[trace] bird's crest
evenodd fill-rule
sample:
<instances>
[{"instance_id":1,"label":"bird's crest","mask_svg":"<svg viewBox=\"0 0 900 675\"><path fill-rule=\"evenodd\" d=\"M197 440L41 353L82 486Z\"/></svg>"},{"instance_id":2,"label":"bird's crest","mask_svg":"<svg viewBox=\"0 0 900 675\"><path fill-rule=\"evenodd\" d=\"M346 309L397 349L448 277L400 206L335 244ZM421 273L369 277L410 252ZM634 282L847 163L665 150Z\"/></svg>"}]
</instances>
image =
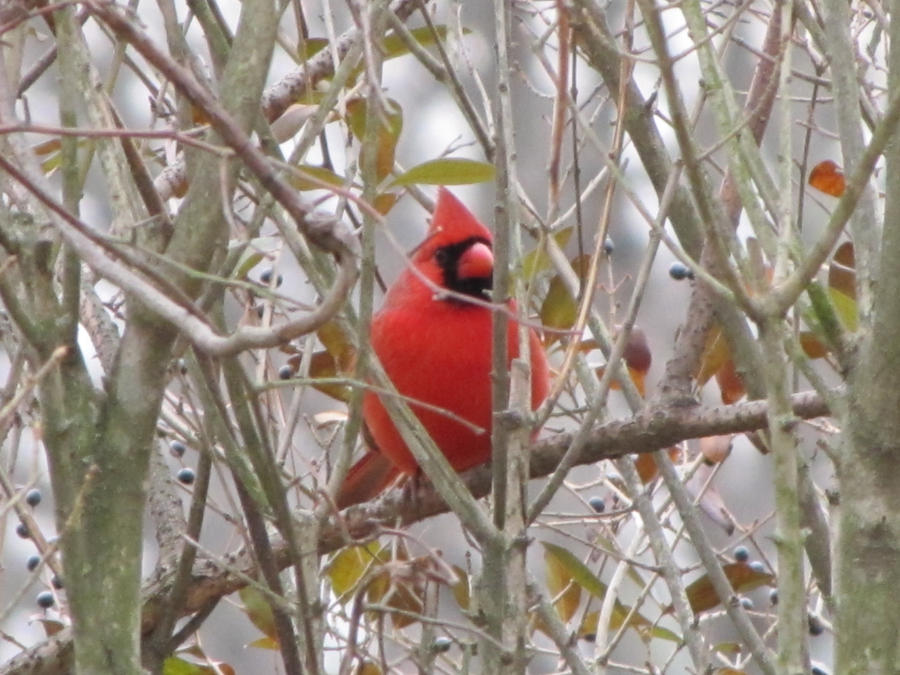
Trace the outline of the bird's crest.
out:
<instances>
[{"instance_id":1,"label":"bird's crest","mask_svg":"<svg viewBox=\"0 0 900 675\"><path fill-rule=\"evenodd\" d=\"M446 188L440 186L436 204L425 240L416 251L415 258L420 260L429 258L436 249L468 240L476 239L492 243L493 239L491 232Z\"/></svg>"}]
</instances>

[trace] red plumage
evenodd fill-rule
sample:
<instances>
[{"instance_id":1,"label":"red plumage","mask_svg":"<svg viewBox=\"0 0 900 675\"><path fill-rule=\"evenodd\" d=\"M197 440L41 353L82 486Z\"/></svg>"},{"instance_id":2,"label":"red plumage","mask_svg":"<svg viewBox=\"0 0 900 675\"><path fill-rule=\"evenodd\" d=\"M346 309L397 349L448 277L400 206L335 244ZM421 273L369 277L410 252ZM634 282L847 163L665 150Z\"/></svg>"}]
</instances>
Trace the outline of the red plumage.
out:
<instances>
[{"instance_id":1,"label":"red plumage","mask_svg":"<svg viewBox=\"0 0 900 675\"><path fill-rule=\"evenodd\" d=\"M372 318L371 345L400 394L453 413L484 430L480 434L444 414L411 404L412 409L455 470L462 471L486 462L491 456L491 310L456 297L442 295L427 283L476 296L489 286L492 271L491 234L448 190L441 188L427 237L412 255L412 269L406 268L388 290L382 307ZM376 393L366 392L362 406L370 450L351 469L337 499L340 508L375 497L401 473L413 476L419 468ZM530 349L533 409L543 401L549 391L549 371L544 351L536 334L530 330ZM518 356L518 326L511 318L508 327L508 351L510 360Z\"/></svg>"}]
</instances>

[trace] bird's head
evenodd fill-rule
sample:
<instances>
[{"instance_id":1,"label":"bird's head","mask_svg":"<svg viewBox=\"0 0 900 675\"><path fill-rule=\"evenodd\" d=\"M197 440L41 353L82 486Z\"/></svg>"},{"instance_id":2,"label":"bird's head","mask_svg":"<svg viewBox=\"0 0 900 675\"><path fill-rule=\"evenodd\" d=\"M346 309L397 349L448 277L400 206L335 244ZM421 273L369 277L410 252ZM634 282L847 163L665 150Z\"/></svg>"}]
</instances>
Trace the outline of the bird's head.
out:
<instances>
[{"instance_id":1,"label":"bird's head","mask_svg":"<svg viewBox=\"0 0 900 675\"><path fill-rule=\"evenodd\" d=\"M486 292L491 289L493 269L492 236L489 230L453 195L443 187L439 189L437 201L426 238L413 254L412 263L431 281L451 291L484 299Z\"/></svg>"}]
</instances>

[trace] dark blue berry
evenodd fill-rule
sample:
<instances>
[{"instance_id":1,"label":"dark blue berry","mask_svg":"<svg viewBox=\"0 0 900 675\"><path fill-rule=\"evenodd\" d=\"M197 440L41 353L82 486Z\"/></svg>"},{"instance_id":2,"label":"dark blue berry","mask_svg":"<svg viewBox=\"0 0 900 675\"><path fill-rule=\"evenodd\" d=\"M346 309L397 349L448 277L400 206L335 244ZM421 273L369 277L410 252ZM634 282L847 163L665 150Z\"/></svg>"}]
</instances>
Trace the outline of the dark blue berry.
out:
<instances>
[{"instance_id":1,"label":"dark blue berry","mask_svg":"<svg viewBox=\"0 0 900 675\"><path fill-rule=\"evenodd\" d=\"M23 522L19 522L16 528L16 532L19 537L24 539L28 539L30 537L30 533L28 527Z\"/></svg>"},{"instance_id":2,"label":"dark blue berry","mask_svg":"<svg viewBox=\"0 0 900 675\"><path fill-rule=\"evenodd\" d=\"M62 579L58 575L54 575L51 580L51 584L55 589L59 590L63 588L64 586Z\"/></svg>"},{"instance_id":3,"label":"dark blue berry","mask_svg":"<svg viewBox=\"0 0 900 675\"><path fill-rule=\"evenodd\" d=\"M278 375L279 379L283 380L287 380L291 378L294 373L293 368L289 365L285 364L280 367L278 371Z\"/></svg>"},{"instance_id":4,"label":"dark blue berry","mask_svg":"<svg viewBox=\"0 0 900 675\"><path fill-rule=\"evenodd\" d=\"M27 504L33 507L37 506L42 500L42 495L39 489L35 488L31 488L27 493L25 498Z\"/></svg>"},{"instance_id":5,"label":"dark blue berry","mask_svg":"<svg viewBox=\"0 0 900 675\"><path fill-rule=\"evenodd\" d=\"M193 483L195 479L195 475L193 469L186 467L179 470L177 474L177 480L185 485L189 485Z\"/></svg>"},{"instance_id":6,"label":"dark blue berry","mask_svg":"<svg viewBox=\"0 0 900 675\"><path fill-rule=\"evenodd\" d=\"M184 443L176 439L171 441L169 446L171 454L176 457L181 458L185 453L187 448Z\"/></svg>"},{"instance_id":7,"label":"dark blue berry","mask_svg":"<svg viewBox=\"0 0 900 675\"><path fill-rule=\"evenodd\" d=\"M610 237L606 237L604 241L603 248L604 252L607 256L611 256L615 249L614 241Z\"/></svg>"},{"instance_id":8,"label":"dark blue berry","mask_svg":"<svg viewBox=\"0 0 900 675\"><path fill-rule=\"evenodd\" d=\"M771 589L769 595L770 603L774 606L778 604L778 589Z\"/></svg>"},{"instance_id":9,"label":"dark blue berry","mask_svg":"<svg viewBox=\"0 0 900 675\"><path fill-rule=\"evenodd\" d=\"M38 555L32 555L27 558L26 565L28 571L33 571L37 568L41 561L41 557Z\"/></svg>"},{"instance_id":10,"label":"dark blue berry","mask_svg":"<svg viewBox=\"0 0 900 675\"><path fill-rule=\"evenodd\" d=\"M603 513L605 510L605 502L602 498L598 496L594 496L589 499L588 503L593 510L598 513Z\"/></svg>"},{"instance_id":11,"label":"dark blue berry","mask_svg":"<svg viewBox=\"0 0 900 675\"><path fill-rule=\"evenodd\" d=\"M268 268L261 273L260 277L260 281L264 284L269 285L273 277L273 268ZM280 286L283 281L283 276L279 273L276 278L276 286Z\"/></svg>"},{"instance_id":12,"label":"dark blue berry","mask_svg":"<svg viewBox=\"0 0 900 675\"><path fill-rule=\"evenodd\" d=\"M754 571L760 573L767 573L765 566L761 561L755 561L748 562L749 567Z\"/></svg>"},{"instance_id":13,"label":"dark blue berry","mask_svg":"<svg viewBox=\"0 0 900 675\"><path fill-rule=\"evenodd\" d=\"M740 602L742 606L745 610L751 610L755 607L751 598L745 597L741 597Z\"/></svg>"},{"instance_id":14,"label":"dark blue berry","mask_svg":"<svg viewBox=\"0 0 900 675\"><path fill-rule=\"evenodd\" d=\"M432 648L435 653L441 653L449 651L452 645L452 641L450 638L443 636L439 636L433 641Z\"/></svg>"},{"instance_id":15,"label":"dark blue berry","mask_svg":"<svg viewBox=\"0 0 900 675\"><path fill-rule=\"evenodd\" d=\"M738 562L746 562L750 559L750 554L749 549L745 546L741 545L734 548L733 555L734 559Z\"/></svg>"},{"instance_id":16,"label":"dark blue berry","mask_svg":"<svg viewBox=\"0 0 900 675\"><path fill-rule=\"evenodd\" d=\"M39 607L44 609L48 609L54 605L55 601L53 594L49 591L41 591L36 597L36 601Z\"/></svg>"},{"instance_id":17,"label":"dark blue berry","mask_svg":"<svg viewBox=\"0 0 900 675\"><path fill-rule=\"evenodd\" d=\"M692 270L681 262L676 261L672 263L669 269L669 274L673 279L678 281L686 279L694 279L694 274Z\"/></svg>"},{"instance_id":18,"label":"dark blue berry","mask_svg":"<svg viewBox=\"0 0 900 675\"><path fill-rule=\"evenodd\" d=\"M808 617L808 627L810 635L815 636L821 635L825 629L823 624L821 620L817 615L810 613Z\"/></svg>"}]
</instances>

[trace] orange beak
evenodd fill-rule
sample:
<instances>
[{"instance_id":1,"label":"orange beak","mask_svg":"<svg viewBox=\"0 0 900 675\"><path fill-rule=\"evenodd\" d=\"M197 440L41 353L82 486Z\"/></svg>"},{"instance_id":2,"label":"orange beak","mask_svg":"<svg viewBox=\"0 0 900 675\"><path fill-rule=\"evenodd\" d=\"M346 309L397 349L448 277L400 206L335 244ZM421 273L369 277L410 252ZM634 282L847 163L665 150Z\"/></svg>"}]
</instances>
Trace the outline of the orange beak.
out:
<instances>
[{"instance_id":1,"label":"orange beak","mask_svg":"<svg viewBox=\"0 0 900 675\"><path fill-rule=\"evenodd\" d=\"M487 244L480 242L476 242L465 251L460 257L457 264L457 275L459 279L487 278L492 276L494 259L491 249Z\"/></svg>"}]
</instances>

